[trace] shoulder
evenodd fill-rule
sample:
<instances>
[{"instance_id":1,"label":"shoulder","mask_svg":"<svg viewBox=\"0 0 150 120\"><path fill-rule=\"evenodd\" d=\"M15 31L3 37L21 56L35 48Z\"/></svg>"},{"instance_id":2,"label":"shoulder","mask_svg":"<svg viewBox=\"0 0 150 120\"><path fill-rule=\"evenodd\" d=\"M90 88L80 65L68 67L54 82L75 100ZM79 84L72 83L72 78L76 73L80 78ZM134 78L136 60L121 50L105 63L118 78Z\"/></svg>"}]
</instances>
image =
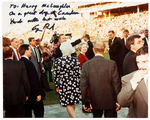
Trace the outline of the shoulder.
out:
<instances>
[{"instance_id":1,"label":"shoulder","mask_svg":"<svg viewBox=\"0 0 150 120\"><path fill-rule=\"evenodd\" d=\"M80 59L84 56L80 53L79 55L78 55L79 60Z\"/></svg>"},{"instance_id":2,"label":"shoulder","mask_svg":"<svg viewBox=\"0 0 150 120\"><path fill-rule=\"evenodd\" d=\"M119 37L115 37L115 39L120 40L122 39Z\"/></svg>"},{"instance_id":3,"label":"shoulder","mask_svg":"<svg viewBox=\"0 0 150 120\"><path fill-rule=\"evenodd\" d=\"M146 40L145 36L143 39L142 37L142 40Z\"/></svg>"},{"instance_id":4,"label":"shoulder","mask_svg":"<svg viewBox=\"0 0 150 120\"><path fill-rule=\"evenodd\" d=\"M25 65L23 61L12 61L12 62L16 68L17 66L22 68L22 67L26 66Z\"/></svg>"},{"instance_id":5,"label":"shoulder","mask_svg":"<svg viewBox=\"0 0 150 120\"><path fill-rule=\"evenodd\" d=\"M88 43L88 45L93 45L93 44L90 40L86 43Z\"/></svg>"},{"instance_id":6,"label":"shoulder","mask_svg":"<svg viewBox=\"0 0 150 120\"><path fill-rule=\"evenodd\" d=\"M131 80L135 73L136 75L138 71L134 71L134 72L128 74L122 77L121 78L121 82L124 84Z\"/></svg>"},{"instance_id":7,"label":"shoulder","mask_svg":"<svg viewBox=\"0 0 150 120\"><path fill-rule=\"evenodd\" d=\"M23 57L21 57L20 61L24 62L25 63L33 63L31 61Z\"/></svg>"},{"instance_id":8,"label":"shoulder","mask_svg":"<svg viewBox=\"0 0 150 120\"><path fill-rule=\"evenodd\" d=\"M131 59L136 57L135 53L131 51L129 51L125 57L127 59Z\"/></svg>"}]
</instances>

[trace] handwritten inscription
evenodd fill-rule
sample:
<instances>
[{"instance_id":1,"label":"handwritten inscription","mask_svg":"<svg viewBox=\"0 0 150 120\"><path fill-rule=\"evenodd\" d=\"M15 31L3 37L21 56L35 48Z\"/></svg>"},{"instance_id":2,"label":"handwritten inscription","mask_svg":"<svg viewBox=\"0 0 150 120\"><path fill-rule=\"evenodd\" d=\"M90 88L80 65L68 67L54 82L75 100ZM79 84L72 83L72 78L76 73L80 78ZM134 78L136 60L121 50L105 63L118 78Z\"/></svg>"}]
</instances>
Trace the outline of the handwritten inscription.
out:
<instances>
[{"instance_id":1,"label":"handwritten inscription","mask_svg":"<svg viewBox=\"0 0 150 120\"><path fill-rule=\"evenodd\" d=\"M15 4L10 4L9 8L10 8L9 14L10 18L10 24L20 24L25 22L26 23L30 23L37 22L37 25L33 26L32 29L33 31L38 32L42 32L42 29L38 27L40 27L39 23L42 21L48 22L55 21L66 20L67 18L67 16L71 16L79 14L78 12L74 11L68 3L54 4L55 3L47 4L35 4L23 3L19 5ZM46 29L50 30L54 30L54 28L55 24L51 25L50 23L47 23Z\"/></svg>"}]
</instances>

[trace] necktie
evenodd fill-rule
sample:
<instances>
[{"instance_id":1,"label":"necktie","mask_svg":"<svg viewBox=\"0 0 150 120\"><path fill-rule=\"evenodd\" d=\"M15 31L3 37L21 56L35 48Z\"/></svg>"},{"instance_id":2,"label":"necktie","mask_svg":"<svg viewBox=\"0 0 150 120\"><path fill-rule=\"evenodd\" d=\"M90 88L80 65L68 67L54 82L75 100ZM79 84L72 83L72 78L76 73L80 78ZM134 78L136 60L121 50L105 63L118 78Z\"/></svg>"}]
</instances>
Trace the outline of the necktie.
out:
<instances>
[{"instance_id":1,"label":"necktie","mask_svg":"<svg viewBox=\"0 0 150 120\"><path fill-rule=\"evenodd\" d=\"M35 56L38 62L37 51L36 53L36 48L34 46L34 50Z\"/></svg>"},{"instance_id":2,"label":"necktie","mask_svg":"<svg viewBox=\"0 0 150 120\"><path fill-rule=\"evenodd\" d=\"M110 45L114 44L113 43L113 40L110 39Z\"/></svg>"},{"instance_id":3,"label":"necktie","mask_svg":"<svg viewBox=\"0 0 150 120\"><path fill-rule=\"evenodd\" d=\"M17 55L18 59L19 60L20 60L20 56L18 50L16 50Z\"/></svg>"},{"instance_id":4,"label":"necktie","mask_svg":"<svg viewBox=\"0 0 150 120\"><path fill-rule=\"evenodd\" d=\"M40 57L40 51L39 47L36 47L34 48L37 59L38 62L41 62Z\"/></svg>"}]
</instances>

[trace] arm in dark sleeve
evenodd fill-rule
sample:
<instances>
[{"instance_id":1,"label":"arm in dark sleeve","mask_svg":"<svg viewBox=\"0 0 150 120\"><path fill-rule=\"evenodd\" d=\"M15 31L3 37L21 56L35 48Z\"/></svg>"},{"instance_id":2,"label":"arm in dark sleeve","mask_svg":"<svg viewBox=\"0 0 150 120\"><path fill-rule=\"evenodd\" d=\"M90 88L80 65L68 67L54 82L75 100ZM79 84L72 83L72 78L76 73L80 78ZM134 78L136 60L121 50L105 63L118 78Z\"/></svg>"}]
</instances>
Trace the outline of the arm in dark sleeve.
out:
<instances>
[{"instance_id":1,"label":"arm in dark sleeve","mask_svg":"<svg viewBox=\"0 0 150 120\"><path fill-rule=\"evenodd\" d=\"M81 44L81 39L77 39L77 40L71 43L71 44L73 47L79 44L80 42Z\"/></svg>"},{"instance_id":2,"label":"arm in dark sleeve","mask_svg":"<svg viewBox=\"0 0 150 120\"><path fill-rule=\"evenodd\" d=\"M82 104L85 104L88 100L88 95L87 91L88 87L88 78L86 65L88 64L83 64L82 69L80 81L80 86L82 98Z\"/></svg>"},{"instance_id":3,"label":"arm in dark sleeve","mask_svg":"<svg viewBox=\"0 0 150 120\"><path fill-rule=\"evenodd\" d=\"M61 57L62 57L62 53L60 49L60 46L58 46L55 50L55 54L53 55L55 59Z\"/></svg>"},{"instance_id":4,"label":"arm in dark sleeve","mask_svg":"<svg viewBox=\"0 0 150 120\"><path fill-rule=\"evenodd\" d=\"M44 95L40 82L38 74L33 64L31 63L30 62L28 69L30 72L29 73L30 79L32 90L33 96L35 97L39 95Z\"/></svg>"},{"instance_id":5,"label":"arm in dark sleeve","mask_svg":"<svg viewBox=\"0 0 150 120\"><path fill-rule=\"evenodd\" d=\"M57 89L59 86L59 73L60 73L59 69L60 67L58 63L58 59L57 58L54 62L54 82Z\"/></svg>"},{"instance_id":6,"label":"arm in dark sleeve","mask_svg":"<svg viewBox=\"0 0 150 120\"><path fill-rule=\"evenodd\" d=\"M25 92L26 96L30 96L31 92L30 83L29 82L27 73L24 63L22 63L22 73L21 71L22 75L22 78L25 90Z\"/></svg>"},{"instance_id":7,"label":"arm in dark sleeve","mask_svg":"<svg viewBox=\"0 0 150 120\"><path fill-rule=\"evenodd\" d=\"M118 72L116 63L113 61L111 72L112 76L112 85L114 89L116 95L118 95L119 92L121 88L121 81L119 77L119 73Z\"/></svg>"}]
</instances>

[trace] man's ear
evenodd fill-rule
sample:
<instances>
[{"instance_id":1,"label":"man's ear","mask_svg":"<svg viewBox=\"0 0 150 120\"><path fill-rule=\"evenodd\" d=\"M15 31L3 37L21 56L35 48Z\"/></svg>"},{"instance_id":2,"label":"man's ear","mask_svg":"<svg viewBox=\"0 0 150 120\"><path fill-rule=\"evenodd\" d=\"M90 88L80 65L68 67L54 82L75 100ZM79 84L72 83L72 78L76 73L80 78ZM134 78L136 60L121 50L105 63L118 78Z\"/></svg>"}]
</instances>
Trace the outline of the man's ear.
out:
<instances>
[{"instance_id":1,"label":"man's ear","mask_svg":"<svg viewBox=\"0 0 150 120\"><path fill-rule=\"evenodd\" d=\"M133 44L130 45L130 51L132 47L133 49Z\"/></svg>"}]
</instances>

